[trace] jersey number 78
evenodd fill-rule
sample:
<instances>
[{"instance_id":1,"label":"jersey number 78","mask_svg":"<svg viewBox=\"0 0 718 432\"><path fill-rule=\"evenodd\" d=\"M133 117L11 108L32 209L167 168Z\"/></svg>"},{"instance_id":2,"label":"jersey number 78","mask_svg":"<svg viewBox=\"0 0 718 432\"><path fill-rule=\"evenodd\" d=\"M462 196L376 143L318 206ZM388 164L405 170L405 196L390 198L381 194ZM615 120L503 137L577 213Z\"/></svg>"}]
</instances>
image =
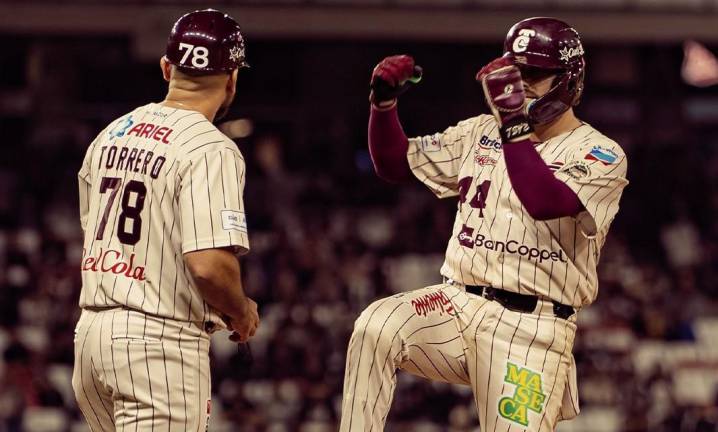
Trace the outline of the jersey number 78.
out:
<instances>
[{"instance_id":1,"label":"jersey number 78","mask_svg":"<svg viewBox=\"0 0 718 432\"><path fill-rule=\"evenodd\" d=\"M147 190L143 182L132 180L125 185L121 200L121 210L117 226L117 237L121 243L129 245L134 245L139 241L142 223L141 212L143 208ZM99 193L103 194L111 190L102 218L98 226L96 240L102 240L104 235L110 211L117 196L122 186L122 179L117 177L103 177L100 184ZM128 229L127 224L128 220L132 223Z\"/></svg>"}]
</instances>

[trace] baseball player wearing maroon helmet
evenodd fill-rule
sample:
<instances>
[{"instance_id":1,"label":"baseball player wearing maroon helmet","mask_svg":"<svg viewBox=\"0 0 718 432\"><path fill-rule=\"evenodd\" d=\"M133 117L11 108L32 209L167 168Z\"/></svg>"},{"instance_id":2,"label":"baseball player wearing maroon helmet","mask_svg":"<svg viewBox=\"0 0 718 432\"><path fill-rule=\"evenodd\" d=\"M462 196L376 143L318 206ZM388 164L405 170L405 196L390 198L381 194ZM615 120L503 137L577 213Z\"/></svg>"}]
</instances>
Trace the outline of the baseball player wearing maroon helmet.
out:
<instances>
[{"instance_id":1,"label":"baseball player wearing maroon helmet","mask_svg":"<svg viewBox=\"0 0 718 432\"><path fill-rule=\"evenodd\" d=\"M80 303L82 310L75 332L75 363L72 384L80 408L92 431L137 430L195 431L208 429L210 408L209 334L224 327L232 331L231 340L244 342L255 333L259 322L256 303L244 295L237 255L248 252L249 244L243 201L245 162L235 144L211 123L225 113L234 99L238 69L246 66L244 42L238 25L231 17L213 9L185 14L174 24L160 68L170 87L164 101L141 106L112 122L90 145L79 172L80 215L84 238Z\"/></svg>"},{"instance_id":2,"label":"baseball player wearing maroon helmet","mask_svg":"<svg viewBox=\"0 0 718 432\"><path fill-rule=\"evenodd\" d=\"M585 69L584 51L577 32L567 24L552 18L529 18L511 27L505 40L504 55L488 64L476 74L492 114L467 119L437 134L407 139L399 122L395 99L421 76L410 56L392 56L381 61L373 71L368 144L378 176L396 183L415 176L440 198L458 196L456 219L441 271L444 283L378 300L369 306L357 320L348 350L341 420L341 431L382 430L391 403L398 369L433 380L472 386L482 431L552 431L559 420L573 418L578 414L575 367L572 350L577 312L597 298L596 264L610 225L617 212L619 199L626 184L626 156L617 144L574 116L573 107L578 104L583 90Z\"/></svg>"}]
</instances>

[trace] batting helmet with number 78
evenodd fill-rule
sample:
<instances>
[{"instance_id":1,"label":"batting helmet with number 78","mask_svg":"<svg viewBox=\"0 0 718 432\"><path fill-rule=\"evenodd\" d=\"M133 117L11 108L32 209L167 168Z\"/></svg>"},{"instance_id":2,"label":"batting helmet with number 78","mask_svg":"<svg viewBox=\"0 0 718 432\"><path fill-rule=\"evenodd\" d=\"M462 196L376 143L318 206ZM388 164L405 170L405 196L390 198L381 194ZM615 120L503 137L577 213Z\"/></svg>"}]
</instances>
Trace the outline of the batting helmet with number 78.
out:
<instances>
[{"instance_id":1,"label":"batting helmet with number 78","mask_svg":"<svg viewBox=\"0 0 718 432\"><path fill-rule=\"evenodd\" d=\"M168 38L165 57L169 63L175 66L183 72L195 75L202 75L228 73L235 69L249 66L245 59L245 43L238 24L232 17L219 11L211 9L206 9L187 13L176 21Z\"/></svg>"}]
</instances>

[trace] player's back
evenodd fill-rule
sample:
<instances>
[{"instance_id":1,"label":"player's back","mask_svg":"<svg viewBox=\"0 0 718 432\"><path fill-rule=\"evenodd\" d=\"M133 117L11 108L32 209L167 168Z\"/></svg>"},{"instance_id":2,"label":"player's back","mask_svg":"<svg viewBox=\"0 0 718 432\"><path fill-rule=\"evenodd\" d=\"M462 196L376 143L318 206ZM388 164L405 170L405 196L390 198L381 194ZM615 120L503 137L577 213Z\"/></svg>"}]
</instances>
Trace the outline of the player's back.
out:
<instances>
[{"instance_id":1,"label":"player's back","mask_svg":"<svg viewBox=\"0 0 718 432\"><path fill-rule=\"evenodd\" d=\"M171 108L152 103L138 108L111 123L90 146L79 173L81 218L84 234L80 306L99 308L120 306L160 316L183 320L220 322L219 318L203 300L193 285L183 259L183 252L213 247L235 246L246 247L246 227L241 209L242 180L244 176L244 161L236 146L199 112Z\"/></svg>"}]
</instances>

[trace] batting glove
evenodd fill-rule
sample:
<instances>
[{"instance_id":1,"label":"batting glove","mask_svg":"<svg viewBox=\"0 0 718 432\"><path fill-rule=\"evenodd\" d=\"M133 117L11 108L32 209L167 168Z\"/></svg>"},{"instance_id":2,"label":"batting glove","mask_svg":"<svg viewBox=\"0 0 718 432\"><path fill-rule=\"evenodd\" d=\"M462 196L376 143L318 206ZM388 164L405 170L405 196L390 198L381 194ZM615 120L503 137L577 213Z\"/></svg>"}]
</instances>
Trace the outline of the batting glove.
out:
<instances>
[{"instance_id":1,"label":"batting glove","mask_svg":"<svg viewBox=\"0 0 718 432\"><path fill-rule=\"evenodd\" d=\"M376 105L392 105L385 102L392 102L399 96L405 92L411 85L420 82L422 75L422 71L421 67L417 66L413 58L407 55L398 55L387 57L377 64L373 71L370 84L371 91L369 100Z\"/></svg>"},{"instance_id":2,"label":"batting glove","mask_svg":"<svg viewBox=\"0 0 718 432\"><path fill-rule=\"evenodd\" d=\"M481 82L487 103L498 123L501 137L504 143L526 139L533 131L524 108L526 98L520 71L513 63L512 59L508 57L503 57L493 61L479 71L475 79Z\"/></svg>"}]
</instances>

